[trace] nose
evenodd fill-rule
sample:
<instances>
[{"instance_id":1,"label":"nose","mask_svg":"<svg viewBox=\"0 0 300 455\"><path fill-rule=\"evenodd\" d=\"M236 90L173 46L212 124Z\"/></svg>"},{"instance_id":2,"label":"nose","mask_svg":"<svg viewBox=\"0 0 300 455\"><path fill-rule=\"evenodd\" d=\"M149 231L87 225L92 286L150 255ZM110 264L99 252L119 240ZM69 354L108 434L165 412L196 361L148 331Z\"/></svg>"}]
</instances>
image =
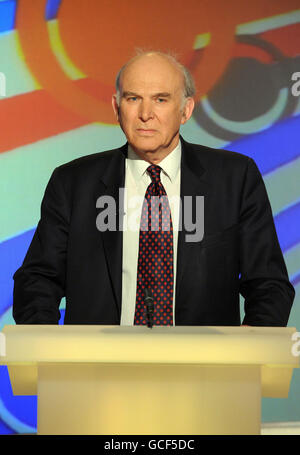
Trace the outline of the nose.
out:
<instances>
[{"instance_id":1,"label":"nose","mask_svg":"<svg viewBox=\"0 0 300 455\"><path fill-rule=\"evenodd\" d=\"M152 119L154 115L153 111L153 107L151 101L145 100L143 100L140 104L139 114L139 118L144 122L146 122L151 119Z\"/></svg>"}]
</instances>

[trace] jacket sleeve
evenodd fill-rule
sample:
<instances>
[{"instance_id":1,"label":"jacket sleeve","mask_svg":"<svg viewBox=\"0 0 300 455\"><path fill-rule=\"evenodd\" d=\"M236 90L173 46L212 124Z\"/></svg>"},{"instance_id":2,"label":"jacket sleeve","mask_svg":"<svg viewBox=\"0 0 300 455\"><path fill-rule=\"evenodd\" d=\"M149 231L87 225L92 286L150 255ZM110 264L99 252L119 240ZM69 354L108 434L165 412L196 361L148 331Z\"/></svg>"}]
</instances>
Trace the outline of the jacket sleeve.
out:
<instances>
[{"instance_id":1,"label":"jacket sleeve","mask_svg":"<svg viewBox=\"0 0 300 455\"><path fill-rule=\"evenodd\" d=\"M65 293L65 280L66 254L68 237L69 215L70 210L68 206L63 185L58 176L58 168L53 173L46 188L41 207L41 217L22 266L14 273L13 314L14 319L17 324L57 324L60 318L59 306L61 300Z\"/></svg>"},{"instance_id":2,"label":"jacket sleeve","mask_svg":"<svg viewBox=\"0 0 300 455\"><path fill-rule=\"evenodd\" d=\"M254 161L250 157L244 183L240 214L240 272L240 292L245 300L245 317L242 324L257 326L287 326L289 316L295 293L294 289L289 280L282 252L278 240L273 219L272 211L262 177Z\"/></svg>"}]
</instances>

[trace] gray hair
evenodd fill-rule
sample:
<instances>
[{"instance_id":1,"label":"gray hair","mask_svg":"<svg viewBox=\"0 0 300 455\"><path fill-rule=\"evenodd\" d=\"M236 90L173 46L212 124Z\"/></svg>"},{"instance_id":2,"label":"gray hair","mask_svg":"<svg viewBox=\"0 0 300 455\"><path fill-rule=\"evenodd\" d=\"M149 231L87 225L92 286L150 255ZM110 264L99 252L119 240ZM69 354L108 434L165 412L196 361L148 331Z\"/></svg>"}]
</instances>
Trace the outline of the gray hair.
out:
<instances>
[{"instance_id":1,"label":"gray hair","mask_svg":"<svg viewBox=\"0 0 300 455\"><path fill-rule=\"evenodd\" d=\"M118 106L120 102L121 92L120 83L123 72L127 66L129 62L131 62L134 58L139 57L144 55L155 54L159 55L168 59L177 67L182 74L184 82L183 97L183 106L187 99L194 96L196 91L194 81L192 76L189 70L177 60L176 56L172 53L166 53L159 51L149 51L137 50L135 57L121 67L116 77L115 83L116 93L116 99Z\"/></svg>"}]
</instances>

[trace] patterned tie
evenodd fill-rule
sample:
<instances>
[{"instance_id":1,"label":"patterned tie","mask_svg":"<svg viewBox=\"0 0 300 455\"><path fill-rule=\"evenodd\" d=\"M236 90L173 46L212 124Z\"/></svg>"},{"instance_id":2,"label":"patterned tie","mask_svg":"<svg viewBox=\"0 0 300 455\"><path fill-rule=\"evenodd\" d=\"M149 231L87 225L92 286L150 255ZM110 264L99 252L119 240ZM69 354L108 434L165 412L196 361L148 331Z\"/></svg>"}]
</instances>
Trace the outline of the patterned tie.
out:
<instances>
[{"instance_id":1,"label":"patterned tie","mask_svg":"<svg viewBox=\"0 0 300 455\"><path fill-rule=\"evenodd\" d=\"M145 289L149 288L153 296L154 306L153 325L173 325L173 231L171 215L168 199L164 188L161 182L160 177L161 168L156 165L150 165L147 170L152 181L149 185L145 194L140 225L139 248L138 266L137 275L137 283L136 306L134 324L147 324L147 311L145 303Z\"/></svg>"}]
</instances>

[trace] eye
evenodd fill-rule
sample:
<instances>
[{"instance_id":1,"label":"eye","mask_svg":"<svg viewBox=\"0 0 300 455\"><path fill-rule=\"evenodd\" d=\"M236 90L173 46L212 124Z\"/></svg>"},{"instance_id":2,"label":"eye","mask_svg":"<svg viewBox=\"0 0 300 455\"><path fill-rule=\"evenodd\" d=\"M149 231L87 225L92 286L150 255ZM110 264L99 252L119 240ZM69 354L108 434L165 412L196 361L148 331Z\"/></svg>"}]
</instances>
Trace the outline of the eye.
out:
<instances>
[{"instance_id":1,"label":"eye","mask_svg":"<svg viewBox=\"0 0 300 455\"><path fill-rule=\"evenodd\" d=\"M157 102L160 104L161 104L167 101L165 98L157 98Z\"/></svg>"}]
</instances>

